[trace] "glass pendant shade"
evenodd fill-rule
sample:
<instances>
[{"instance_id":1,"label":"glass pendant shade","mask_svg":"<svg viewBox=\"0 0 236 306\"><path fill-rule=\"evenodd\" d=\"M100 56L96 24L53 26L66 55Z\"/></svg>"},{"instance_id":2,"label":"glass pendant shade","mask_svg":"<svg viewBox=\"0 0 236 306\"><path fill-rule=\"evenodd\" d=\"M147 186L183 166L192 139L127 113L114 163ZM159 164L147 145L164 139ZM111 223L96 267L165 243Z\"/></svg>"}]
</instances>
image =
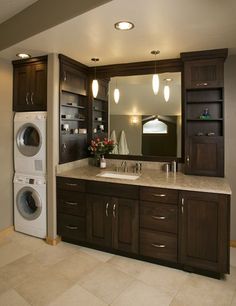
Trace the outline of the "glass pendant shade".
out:
<instances>
[{"instance_id":1,"label":"glass pendant shade","mask_svg":"<svg viewBox=\"0 0 236 306\"><path fill-rule=\"evenodd\" d=\"M170 89L169 85L165 85L164 88L164 98L166 102L168 102L170 97Z\"/></svg>"},{"instance_id":2,"label":"glass pendant shade","mask_svg":"<svg viewBox=\"0 0 236 306\"><path fill-rule=\"evenodd\" d=\"M93 97L96 98L98 94L99 87L98 80L94 79L92 83L92 89Z\"/></svg>"},{"instance_id":3,"label":"glass pendant shade","mask_svg":"<svg viewBox=\"0 0 236 306\"><path fill-rule=\"evenodd\" d=\"M153 91L155 95L157 95L159 90L159 78L158 74L154 74L153 76L152 83Z\"/></svg>"},{"instance_id":4,"label":"glass pendant shade","mask_svg":"<svg viewBox=\"0 0 236 306\"><path fill-rule=\"evenodd\" d=\"M114 93L114 100L116 104L118 104L120 97L120 92L118 88L115 88Z\"/></svg>"}]
</instances>

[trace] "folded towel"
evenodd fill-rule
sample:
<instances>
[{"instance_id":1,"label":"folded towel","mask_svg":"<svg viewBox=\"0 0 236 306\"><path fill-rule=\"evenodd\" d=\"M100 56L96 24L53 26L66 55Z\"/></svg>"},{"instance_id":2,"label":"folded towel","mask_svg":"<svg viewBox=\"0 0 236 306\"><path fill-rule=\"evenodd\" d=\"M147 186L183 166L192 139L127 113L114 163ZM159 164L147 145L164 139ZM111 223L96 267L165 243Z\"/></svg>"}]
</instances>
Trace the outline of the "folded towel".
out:
<instances>
[{"instance_id":1,"label":"folded towel","mask_svg":"<svg viewBox=\"0 0 236 306\"><path fill-rule=\"evenodd\" d=\"M121 135L120 137L118 151L119 149L119 154L126 155L130 154L129 153L128 145L127 143L126 136L124 130L121 131Z\"/></svg>"},{"instance_id":2,"label":"folded towel","mask_svg":"<svg viewBox=\"0 0 236 306\"><path fill-rule=\"evenodd\" d=\"M118 150L117 139L115 130L112 130L110 137L111 141L112 139L113 141L115 145L115 146L112 152L110 153L113 154L118 154Z\"/></svg>"}]
</instances>

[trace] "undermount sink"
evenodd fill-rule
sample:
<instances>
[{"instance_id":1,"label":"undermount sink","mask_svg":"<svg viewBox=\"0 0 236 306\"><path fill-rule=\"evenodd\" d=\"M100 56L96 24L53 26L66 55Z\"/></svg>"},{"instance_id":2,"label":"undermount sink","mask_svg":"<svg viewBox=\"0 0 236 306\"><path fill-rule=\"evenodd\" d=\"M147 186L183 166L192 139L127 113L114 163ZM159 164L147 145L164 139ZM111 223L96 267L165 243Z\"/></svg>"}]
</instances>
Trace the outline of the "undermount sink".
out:
<instances>
[{"instance_id":1,"label":"undermount sink","mask_svg":"<svg viewBox=\"0 0 236 306\"><path fill-rule=\"evenodd\" d=\"M122 173L118 172L106 171L107 172L103 172L96 175L97 176L107 178L121 179L134 180L138 179L141 176L137 174L127 173Z\"/></svg>"}]
</instances>

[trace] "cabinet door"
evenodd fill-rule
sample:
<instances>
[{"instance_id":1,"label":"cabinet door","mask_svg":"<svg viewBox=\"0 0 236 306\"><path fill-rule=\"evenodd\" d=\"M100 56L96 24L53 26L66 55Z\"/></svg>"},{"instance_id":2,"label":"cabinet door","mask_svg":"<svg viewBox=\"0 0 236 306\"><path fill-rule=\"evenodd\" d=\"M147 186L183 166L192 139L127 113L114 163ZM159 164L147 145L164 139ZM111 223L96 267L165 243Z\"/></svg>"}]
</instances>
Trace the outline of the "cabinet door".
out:
<instances>
[{"instance_id":1,"label":"cabinet door","mask_svg":"<svg viewBox=\"0 0 236 306\"><path fill-rule=\"evenodd\" d=\"M229 268L229 216L229 200L227 195L222 195L206 193L192 192L182 192L181 196L180 223L180 251L180 260L183 265L221 273L227 273Z\"/></svg>"},{"instance_id":2,"label":"cabinet door","mask_svg":"<svg viewBox=\"0 0 236 306\"><path fill-rule=\"evenodd\" d=\"M29 65L26 65L22 66L14 67L14 77L13 98L13 111L25 111L30 109L30 82L31 68Z\"/></svg>"},{"instance_id":3,"label":"cabinet door","mask_svg":"<svg viewBox=\"0 0 236 306\"><path fill-rule=\"evenodd\" d=\"M87 141L87 135L85 134L75 134L77 135L72 134L69 134L61 136L61 140L60 159L60 163L64 163L83 158L83 157L87 157L87 146L88 148Z\"/></svg>"},{"instance_id":4,"label":"cabinet door","mask_svg":"<svg viewBox=\"0 0 236 306\"><path fill-rule=\"evenodd\" d=\"M112 202L113 231L113 247L118 250L127 252L132 253L138 253L138 236L139 231L138 212L139 207L138 206L138 201L129 199L113 198L111 202Z\"/></svg>"},{"instance_id":5,"label":"cabinet door","mask_svg":"<svg viewBox=\"0 0 236 306\"><path fill-rule=\"evenodd\" d=\"M86 75L79 71L75 68L69 65L63 64L61 68L61 76L60 76L62 84L62 90L83 95L87 95L87 79Z\"/></svg>"},{"instance_id":6,"label":"cabinet door","mask_svg":"<svg viewBox=\"0 0 236 306\"><path fill-rule=\"evenodd\" d=\"M199 136L189 138L186 144L186 165L185 172L188 174L202 175L213 176L224 176L224 150L223 137Z\"/></svg>"},{"instance_id":7,"label":"cabinet door","mask_svg":"<svg viewBox=\"0 0 236 306\"><path fill-rule=\"evenodd\" d=\"M206 60L201 60L189 61L185 62L185 87L188 88L203 88L212 87L210 88L219 87L223 87L223 81L224 77L223 73L224 69L224 60L222 59L208 59Z\"/></svg>"},{"instance_id":8,"label":"cabinet door","mask_svg":"<svg viewBox=\"0 0 236 306\"><path fill-rule=\"evenodd\" d=\"M31 85L30 100L31 110L39 111L43 111L47 110L47 64L45 63L39 63L37 64L33 64L31 68Z\"/></svg>"},{"instance_id":9,"label":"cabinet door","mask_svg":"<svg viewBox=\"0 0 236 306\"><path fill-rule=\"evenodd\" d=\"M110 198L105 196L93 195L88 194L87 197L87 238L88 242L101 246L106 247L112 247L112 225L111 208L109 200Z\"/></svg>"}]
</instances>

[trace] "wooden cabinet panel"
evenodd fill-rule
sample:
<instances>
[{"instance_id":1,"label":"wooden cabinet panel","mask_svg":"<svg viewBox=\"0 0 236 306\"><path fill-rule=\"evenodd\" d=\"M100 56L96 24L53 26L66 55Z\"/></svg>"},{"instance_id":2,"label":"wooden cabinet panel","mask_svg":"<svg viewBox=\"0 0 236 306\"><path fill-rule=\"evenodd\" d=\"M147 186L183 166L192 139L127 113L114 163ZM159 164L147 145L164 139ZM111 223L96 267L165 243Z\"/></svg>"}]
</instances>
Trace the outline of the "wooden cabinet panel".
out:
<instances>
[{"instance_id":1,"label":"wooden cabinet panel","mask_svg":"<svg viewBox=\"0 0 236 306\"><path fill-rule=\"evenodd\" d=\"M147 256L153 258L160 259L168 261L177 262L177 239L176 235L171 234L167 233L153 231L147 230L142 229L140 232L140 255Z\"/></svg>"},{"instance_id":2,"label":"wooden cabinet panel","mask_svg":"<svg viewBox=\"0 0 236 306\"><path fill-rule=\"evenodd\" d=\"M67 191L61 191L59 188L57 195L58 200L57 203L58 212L61 213L73 215L78 216L85 217L86 213L86 197L84 193L75 192Z\"/></svg>"},{"instance_id":3,"label":"wooden cabinet panel","mask_svg":"<svg viewBox=\"0 0 236 306\"><path fill-rule=\"evenodd\" d=\"M47 100L47 66L45 63L42 63L38 64L32 65L31 72L31 89L30 100L32 108L32 110L46 110Z\"/></svg>"},{"instance_id":4,"label":"wooden cabinet panel","mask_svg":"<svg viewBox=\"0 0 236 306\"><path fill-rule=\"evenodd\" d=\"M186 170L185 170L187 174L205 175L212 176L224 176L224 148L223 137L194 136L189 138L187 143L186 160Z\"/></svg>"},{"instance_id":5,"label":"wooden cabinet panel","mask_svg":"<svg viewBox=\"0 0 236 306\"><path fill-rule=\"evenodd\" d=\"M64 214L58 214L57 222L57 230L58 234L62 236L64 238L66 238L74 240L84 241L86 237L85 233L85 219L83 218L73 216Z\"/></svg>"},{"instance_id":6,"label":"wooden cabinet panel","mask_svg":"<svg viewBox=\"0 0 236 306\"><path fill-rule=\"evenodd\" d=\"M74 191L85 192L85 182L84 180L80 180L71 178L61 177L57 177L57 189L62 191L66 190L70 191Z\"/></svg>"},{"instance_id":7,"label":"wooden cabinet panel","mask_svg":"<svg viewBox=\"0 0 236 306\"><path fill-rule=\"evenodd\" d=\"M62 90L82 95L87 95L87 76L76 68L66 64L62 64L61 69L61 76L60 76L62 84L61 87Z\"/></svg>"},{"instance_id":8,"label":"wooden cabinet panel","mask_svg":"<svg viewBox=\"0 0 236 306\"><path fill-rule=\"evenodd\" d=\"M140 227L143 228L160 231L164 232L177 233L177 207L174 205L160 204L149 202L140 201Z\"/></svg>"},{"instance_id":9,"label":"wooden cabinet panel","mask_svg":"<svg viewBox=\"0 0 236 306\"><path fill-rule=\"evenodd\" d=\"M30 109L30 77L31 67L28 65L24 65L22 66L18 66L14 68L14 75L13 96L13 110L18 111L26 111Z\"/></svg>"},{"instance_id":10,"label":"wooden cabinet panel","mask_svg":"<svg viewBox=\"0 0 236 306\"><path fill-rule=\"evenodd\" d=\"M227 196L214 194L193 192L182 192L180 216L181 222L181 239L180 243L181 247L181 263L185 265L221 273L227 273L229 268L228 263L229 231L229 205Z\"/></svg>"},{"instance_id":11,"label":"wooden cabinet panel","mask_svg":"<svg viewBox=\"0 0 236 306\"><path fill-rule=\"evenodd\" d=\"M140 187L140 199L144 201L151 201L161 203L172 203L177 205L178 199L178 191L173 189L158 188L146 187Z\"/></svg>"},{"instance_id":12,"label":"wooden cabinet panel","mask_svg":"<svg viewBox=\"0 0 236 306\"><path fill-rule=\"evenodd\" d=\"M120 198L114 199L113 197L112 201L113 215L113 247L118 250L127 252L132 253L138 253L138 232L139 228L138 215L138 201L134 200Z\"/></svg>"},{"instance_id":13,"label":"wooden cabinet panel","mask_svg":"<svg viewBox=\"0 0 236 306\"><path fill-rule=\"evenodd\" d=\"M104 196L92 195L88 194L87 197L87 236L88 242L98 245L106 247L112 247L112 229L111 206L109 202L109 198Z\"/></svg>"}]
</instances>

